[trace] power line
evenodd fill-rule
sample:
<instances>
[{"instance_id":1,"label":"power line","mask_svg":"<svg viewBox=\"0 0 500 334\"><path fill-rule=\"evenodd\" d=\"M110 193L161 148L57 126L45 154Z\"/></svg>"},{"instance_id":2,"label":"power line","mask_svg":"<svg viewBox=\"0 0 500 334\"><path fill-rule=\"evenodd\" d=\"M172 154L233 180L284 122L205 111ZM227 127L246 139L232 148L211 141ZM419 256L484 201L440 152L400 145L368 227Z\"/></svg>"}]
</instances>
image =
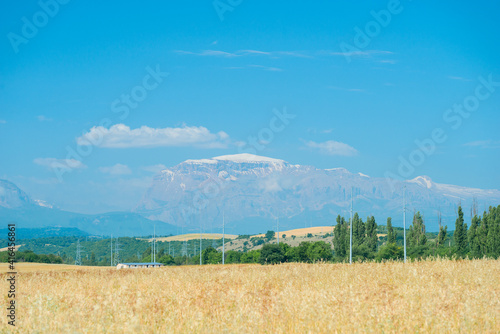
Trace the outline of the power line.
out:
<instances>
[{"instance_id":1,"label":"power line","mask_svg":"<svg viewBox=\"0 0 500 334\"><path fill-rule=\"evenodd\" d=\"M403 195L403 220L404 244L404 263L406 263L406 185L404 186Z\"/></svg>"},{"instance_id":2,"label":"power line","mask_svg":"<svg viewBox=\"0 0 500 334\"><path fill-rule=\"evenodd\" d=\"M111 233L110 244L110 252L111 256L110 257L110 266L113 266L113 240L112 235Z\"/></svg>"},{"instance_id":3,"label":"power line","mask_svg":"<svg viewBox=\"0 0 500 334\"><path fill-rule=\"evenodd\" d=\"M349 259L351 265L352 263L352 247L353 229L353 187L351 187L351 202L350 217L351 215L350 224L350 255Z\"/></svg>"},{"instance_id":4,"label":"power line","mask_svg":"<svg viewBox=\"0 0 500 334\"><path fill-rule=\"evenodd\" d=\"M76 265L80 266L82 265L81 256L81 248L79 238L77 241L76 251L75 264Z\"/></svg>"},{"instance_id":5,"label":"power line","mask_svg":"<svg viewBox=\"0 0 500 334\"><path fill-rule=\"evenodd\" d=\"M199 217L200 223L200 265L202 265L202 221L201 217Z\"/></svg>"},{"instance_id":6,"label":"power line","mask_svg":"<svg viewBox=\"0 0 500 334\"><path fill-rule=\"evenodd\" d=\"M155 224L154 226L154 233L152 243L152 254L151 258L152 262L156 263L156 243L155 228Z\"/></svg>"},{"instance_id":7,"label":"power line","mask_svg":"<svg viewBox=\"0 0 500 334\"><path fill-rule=\"evenodd\" d=\"M115 247L113 263L115 266L119 264L121 262L120 257L120 251L122 250L119 243L118 238L116 238L115 243Z\"/></svg>"},{"instance_id":8,"label":"power line","mask_svg":"<svg viewBox=\"0 0 500 334\"><path fill-rule=\"evenodd\" d=\"M279 216L277 219L277 243L279 246Z\"/></svg>"},{"instance_id":9,"label":"power line","mask_svg":"<svg viewBox=\"0 0 500 334\"><path fill-rule=\"evenodd\" d=\"M223 235L222 252L222 263L224 266L225 262L225 214L223 210Z\"/></svg>"}]
</instances>

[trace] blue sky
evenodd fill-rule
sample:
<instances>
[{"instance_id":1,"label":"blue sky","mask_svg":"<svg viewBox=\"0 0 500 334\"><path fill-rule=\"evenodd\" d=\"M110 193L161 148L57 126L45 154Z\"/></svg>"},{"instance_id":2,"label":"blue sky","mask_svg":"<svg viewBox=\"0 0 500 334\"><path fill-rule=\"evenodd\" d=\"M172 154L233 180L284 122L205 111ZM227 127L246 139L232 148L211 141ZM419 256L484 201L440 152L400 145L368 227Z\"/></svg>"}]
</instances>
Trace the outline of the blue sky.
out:
<instances>
[{"instance_id":1,"label":"blue sky","mask_svg":"<svg viewBox=\"0 0 500 334\"><path fill-rule=\"evenodd\" d=\"M159 168L178 164L182 161L237 153L248 147L249 136L262 137L257 154L321 168L343 167L375 177L390 175L408 179L428 174L434 181L471 187L500 189L500 141L499 126L500 80L498 3L455 1L345 1L313 3L302 1L217 1L150 2L112 1L100 4L73 1L55 6L53 1L6 2L0 16L0 177L14 182L36 198L46 200L63 209L89 213L133 208ZM272 119L285 111L295 117L269 137ZM86 145L85 139L95 133L103 136L98 145ZM433 142L429 155L420 149L415 140ZM471 111L461 115L448 109L466 103ZM411 165L411 171L400 173L401 158ZM54 163L66 171L59 179L53 169ZM434 130L440 131L439 143L431 137Z\"/></svg>"}]
</instances>

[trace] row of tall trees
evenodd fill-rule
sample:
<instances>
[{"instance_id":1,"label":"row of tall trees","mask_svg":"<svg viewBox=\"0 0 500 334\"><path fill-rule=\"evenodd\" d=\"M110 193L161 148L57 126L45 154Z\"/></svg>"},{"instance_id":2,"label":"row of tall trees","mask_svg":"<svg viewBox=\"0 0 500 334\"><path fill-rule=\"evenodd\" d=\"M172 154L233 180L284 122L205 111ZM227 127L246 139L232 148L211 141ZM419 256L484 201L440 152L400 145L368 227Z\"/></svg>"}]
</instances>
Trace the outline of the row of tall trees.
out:
<instances>
[{"instance_id":1,"label":"row of tall trees","mask_svg":"<svg viewBox=\"0 0 500 334\"><path fill-rule=\"evenodd\" d=\"M353 229L352 233L353 249L353 258L357 259L362 258L374 258L378 247L377 224L373 216L369 216L365 223L359 216L357 212L353 217ZM341 261L348 259L350 247L350 237L349 222L343 217L339 215L336 219L337 224L334 229L333 243L334 247L336 260Z\"/></svg>"},{"instance_id":2,"label":"row of tall trees","mask_svg":"<svg viewBox=\"0 0 500 334\"><path fill-rule=\"evenodd\" d=\"M500 257L500 206L491 208L481 216L474 212L470 227L465 223L463 209L459 205L453 236L448 236L448 227L440 225L439 232L435 239L429 240L423 216L418 212L414 213L412 222L406 234L407 253L410 258L418 258L432 255L465 257L474 258L481 258L485 256L495 258ZM378 240L377 233L377 225L373 216L368 217L365 223L356 213L353 218L352 230L353 238L353 259L399 259L403 257L403 241L393 227L391 218L387 218L387 235L385 243ZM351 223L339 215L336 220L333 243L336 261L345 261L349 255L350 232L349 227Z\"/></svg>"},{"instance_id":3,"label":"row of tall trees","mask_svg":"<svg viewBox=\"0 0 500 334\"><path fill-rule=\"evenodd\" d=\"M482 217L476 214L472 217L470 229L464 221L464 214L460 205L458 209L458 216L455 223L454 239L455 243L456 253L461 256L467 256L475 258L481 258L487 256L497 258L500 256L500 205L497 207L490 207L488 212L484 212Z\"/></svg>"}]
</instances>

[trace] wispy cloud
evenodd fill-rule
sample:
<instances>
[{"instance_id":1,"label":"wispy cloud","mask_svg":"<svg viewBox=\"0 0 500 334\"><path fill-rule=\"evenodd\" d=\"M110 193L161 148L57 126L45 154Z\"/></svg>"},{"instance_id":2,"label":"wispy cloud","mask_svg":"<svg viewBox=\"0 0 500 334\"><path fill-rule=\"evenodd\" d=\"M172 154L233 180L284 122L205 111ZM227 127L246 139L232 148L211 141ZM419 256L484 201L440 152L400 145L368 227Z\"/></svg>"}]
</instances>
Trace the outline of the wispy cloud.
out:
<instances>
[{"instance_id":1,"label":"wispy cloud","mask_svg":"<svg viewBox=\"0 0 500 334\"><path fill-rule=\"evenodd\" d=\"M174 52L182 55L205 56L230 58L250 56L266 56L272 58L288 57L303 58L310 58L336 56L366 58L371 58L377 56L385 56L394 54L393 52L384 50L369 50L359 51L343 52L327 50L313 51L270 51L247 49L231 52L219 50L205 50L199 51L175 50ZM397 61L389 59L379 60L379 62L393 64Z\"/></svg>"},{"instance_id":2,"label":"wispy cloud","mask_svg":"<svg viewBox=\"0 0 500 334\"><path fill-rule=\"evenodd\" d=\"M275 58L282 56L304 58L311 58L315 55L306 53L308 52L294 51L267 51L247 49L245 50L238 50L234 52L230 52L218 50L203 50L198 52L182 50L175 50L174 52L178 54L200 56L224 57L227 58L239 57L250 56L266 56Z\"/></svg>"},{"instance_id":3,"label":"wispy cloud","mask_svg":"<svg viewBox=\"0 0 500 334\"><path fill-rule=\"evenodd\" d=\"M145 166L141 167L141 169L148 172L155 173L155 174L160 172L161 171L166 169L167 168L165 165L161 164L155 164L157 165Z\"/></svg>"},{"instance_id":4,"label":"wispy cloud","mask_svg":"<svg viewBox=\"0 0 500 334\"><path fill-rule=\"evenodd\" d=\"M237 57L238 55L234 53L227 52L215 50L204 50L200 52L195 52L180 50L176 50L173 52L180 54L188 55L203 56L227 57Z\"/></svg>"},{"instance_id":5,"label":"wispy cloud","mask_svg":"<svg viewBox=\"0 0 500 334\"><path fill-rule=\"evenodd\" d=\"M384 59L386 60L381 60L377 61L380 63L387 64L396 64L396 60Z\"/></svg>"},{"instance_id":6,"label":"wispy cloud","mask_svg":"<svg viewBox=\"0 0 500 334\"><path fill-rule=\"evenodd\" d=\"M353 57L371 57L377 55L387 55L392 54L394 53L390 51L380 50L366 50L364 51L354 51L346 52L328 51L324 51L326 54L334 56Z\"/></svg>"},{"instance_id":7,"label":"wispy cloud","mask_svg":"<svg viewBox=\"0 0 500 334\"><path fill-rule=\"evenodd\" d=\"M318 150L322 154L335 156L356 156L358 153L358 151L350 145L337 141L330 140L325 142L319 142L309 141L305 142L306 146L312 149Z\"/></svg>"},{"instance_id":8,"label":"wispy cloud","mask_svg":"<svg viewBox=\"0 0 500 334\"><path fill-rule=\"evenodd\" d=\"M365 89L357 88L347 88L335 86L328 86L329 89L336 90L351 92L357 92L366 93L366 91Z\"/></svg>"},{"instance_id":9,"label":"wispy cloud","mask_svg":"<svg viewBox=\"0 0 500 334\"><path fill-rule=\"evenodd\" d=\"M465 81L468 82L473 80L457 76L448 76L449 79L461 81Z\"/></svg>"},{"instance_id":10,"label":"wispy cloud","mask_svg":"<svg viewBox=\"0 0 500 334\"><path fill-rule=\"evenodd\" d=\"M307 131L308 133L312 133L317 134L317 133L322 134L329 134L333 132L335 130L331 128L327 129L326 129L308 128Z\"/></svg>"},{"instance_id":11,"label":"wispy cloud","mask_svg":"<svg viewBox=\"0 0 500 334\"><path fill-rule=\"evenodd\" d=\"M271 67L260 65L248 65L244 66L237 66L225 67L225 69L232 70L242 70L252 68L259 69L267 71L275 72L279 72L283 71L283 69L275 67Z\"/></svg>"},{"instance_id":12,"label":"wispy cloud","mask_svg":"<svg viewBox=\"0 0 500 334\"><path fill-rule=\"evenodd\" d=\"M41 122L47 121L51 121L54 119L50 118L49 118L43 115L39 115L38 117L37 115L37 119Z\"/></svg>"},{"instance_id":13,"label":"wispy cloud","mask_svg":"<svg viewBox=\"0 0 500 334\"><path fill-rule=\"evenodd\" d=\"M108 148L127 148L150 147L174 147L191 146L201 148L226 148L230 142L229 137L226 132L211 133L207 128L200 126L185 126L177 128L153 128L145 126L136 129L132 129L124 124L117 124L112 126L108 129L101 126L91 128L90 131L77 138L77 144L83 146L93 145Z\"/></svg>"},{"instance_id":14,"label":"wispy cloud","mask_svg":"<svg viewBox=\"0 0 500 334\"><path fill-rule=\"evenodd\" d=\"M6 124L7 122L5 120L1 119L0 120L0 124Z\"/></svg>"},{"instance_id":15,"label":"wispy cloud","mask_svg":"<svg viewBox=\"0 0 500 334\"><path fill-rule=\"evenodd\" d=\"M280 68L274 67L270 67L259 65L248 65L248 67L256 68L268 71L274 71L272 72L280 71L284 71Z\"/></svg>"},{"instance_id":16,"label":"wispy cloud","mask_svg":"<svg viewBox=\"0 0 500 334\"><path fill-rule=\"evenodd\" d=\"M488 140L482 140L480 141L475 141L464 144L464 146L471 147L478 147L482 149L495 149L500 148L500 141Z\"/></svg>"},{"instance_id":17,"label":"wispy cloud","mask_svg":"<svg viewBox=\"0 0 500 334\"><path fill-rule=\"evenodd\" d=\"M81 161L74 159L67 159L47 158L34 158L34 163L52 170L56 169L61 170L66 170L81 169L88 168Z\"/></svg>"},{"instance_id":18,"label":"wispy cloud","mask_svg":"<svg viewBox=\"0 0 500 334\"><path fill-rule=\"evenodd\" d=\"M102 173L113 175L127 175L132 174L132 172L128 166L118 163L113 166L105 167L100 167L99 170Z\"/></svg>"}]
</instances>

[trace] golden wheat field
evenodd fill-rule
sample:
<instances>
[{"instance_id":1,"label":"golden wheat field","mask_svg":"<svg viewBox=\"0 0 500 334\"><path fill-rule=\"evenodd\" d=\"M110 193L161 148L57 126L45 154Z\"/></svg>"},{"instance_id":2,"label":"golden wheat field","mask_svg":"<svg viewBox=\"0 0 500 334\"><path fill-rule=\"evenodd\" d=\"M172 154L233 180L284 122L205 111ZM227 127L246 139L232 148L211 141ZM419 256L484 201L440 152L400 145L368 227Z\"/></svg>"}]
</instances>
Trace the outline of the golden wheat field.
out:
<instances>
[{"instance_id":1,"label":"golden wheat field","mask_svg":"<svg viewBox=\"0 0 500 334\"><path fill-rule=\"evenodd\" d=\"M286 264L273 266L247 265L165 267L160 269L85 269L20 272L18 280L17 332L22 333L347 333L352 332L389 333L414 332L447 333L498 333L500 329L500 260L435 260L409 263L306 264ZM2 316L2 333L15 332ZM7 284L2 273L1 290L7 291Z\"/></svg>"}]
</instances>

